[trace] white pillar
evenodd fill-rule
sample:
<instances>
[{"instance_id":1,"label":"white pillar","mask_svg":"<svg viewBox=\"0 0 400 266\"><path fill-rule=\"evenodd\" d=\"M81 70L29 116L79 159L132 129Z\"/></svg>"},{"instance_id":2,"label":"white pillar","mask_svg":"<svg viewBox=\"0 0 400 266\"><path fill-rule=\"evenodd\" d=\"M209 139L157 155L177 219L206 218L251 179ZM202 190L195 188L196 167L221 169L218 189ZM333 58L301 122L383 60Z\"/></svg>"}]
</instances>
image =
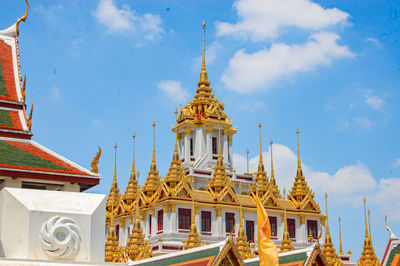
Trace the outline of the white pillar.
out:
<instances>
[{"instance_id":1,"label":"white pillar","mask_svg":"<svg viewBox=\"0 0 400 266\"><path fill-rule=\"evenodd\" d=\"M189 165L190 163L190 128L185 128L184 143L184 147L185 151L184 152L185 163Z\"/></svg>"},{"instance_id":2,"label":"white pillar","mask_svg":"<svg viewBox=\"0 0 400 266\"><path fill-rule=\"evenodd\" d=\"M178 231L177 228L177 220L176 207L175 205L171 205L170 219L169 222L169 229L171 233L174 232L176 233Z\"/></svg>"},{"instance_id":3,"label":"white pillar","mask_svg":"<svg viewBox=\"0 0 400 266\"><path fill-rule=\"evenodd\" d=\"M212 125L208 125L207 127L206 125L206 140L207 152L209 160L212 160L212 131L213 127Z\"/></svg>"},{"instance_id":4,"label":"white pillar","mask_svg":"<svg viewBox=\"0 0 400 266\"><path fill-rule=\"evenodd\" d=\"M229 158L229 162L232 166L233 164L233 154L232 143L233 145L232 138L233 136L231 135L229 136L228 137L228 142Z\"/></svg>"},{"instance_id":5,"label":"white pillar","mask_svg":"<svg viewBox=\"0 0 400 266\"><path fill-rule=\"evenodd\" d=\"M227 137L224 133L223 140L223 161L225 165L228 163L228 135Z\"/></svg>"}]
</instances>

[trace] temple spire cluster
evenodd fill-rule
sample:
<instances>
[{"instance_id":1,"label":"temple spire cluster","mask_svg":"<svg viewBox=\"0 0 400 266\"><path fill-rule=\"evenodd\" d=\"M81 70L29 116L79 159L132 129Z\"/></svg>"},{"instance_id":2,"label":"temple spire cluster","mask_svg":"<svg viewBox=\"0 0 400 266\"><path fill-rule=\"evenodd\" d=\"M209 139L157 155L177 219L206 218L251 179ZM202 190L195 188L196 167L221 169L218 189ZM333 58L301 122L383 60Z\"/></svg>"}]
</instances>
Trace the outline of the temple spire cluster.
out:
<instances>
[{"instance_id":1,"label":"temple spire cluster","mask_svg":"<svg viewBox=\"0 0 400 266\"><path fill-rule=\"evenodd\" d=\"M134 132L133 134L133 150L132 163L132 167L129 181L122 198L125 204L129 205L132 204L137 197L137 192L139 188L136 172L135 174L135 138L136 136Z\"/></svg>"},{"instance_id":2,"label":"temple spire cluster","mask_svg":"<svg viewBox=\"0 0 400 266\"><path fill-rule=\"evenodd\" d=\"M157 169L156 160L155 139L155 128L156 124L154 121L152 125L153 127L153 145L152 160L150 170L149 170L147 179L142 190L145 195L149 198L153 196L156 191L158 190L160 182L160 178L159 173Z\"/></svg>"},{"instance_id":3,"label":"temple spire cluster","mask_svg":"<svg viewBox=\"0 0 400 266\"><path fill-rule=\"evenodd\" d=\"M328 211L327 198L327 193L325 193L325 200L326 216L326 220L325 218L326 224L326 233L324 246L323 251L329 265L334 265L334 266L338 265L342 265L341 259L338 256L334 247L333 248L333 243L331 237L329 227Z\"/></svg>"},{"instance_id":4,"label":"temple spire cluster","mask_svg":"<svg viewBox=\"0 0 400 266\"><path fill-rule=\"evenodd\" d=\"M113 180L108 197L106 202L106 206L107 210L111 212L114 211L113 207L111 206L118 206L121 198L121 195L118 187L117 178L117 168L116 163L117 153L117 144L114 144L114 151L115 155L114 162L114 169Z\"/></svg>"},{"instance_id":5,"label":"temple spire cluster","mask_svg":"<svg viewBox=\"0 0 400 266\"><path fill-rule=\"evenodd\" d=\"M371 237L369 232L367 218L366 203L366 199L365 196L363 201L364 203L365 232L365 236L363 248L361 257L359 258L358 265L380 265L379 261L376 256L375 252L372 245Z\"/></svg>"}]
</instances>

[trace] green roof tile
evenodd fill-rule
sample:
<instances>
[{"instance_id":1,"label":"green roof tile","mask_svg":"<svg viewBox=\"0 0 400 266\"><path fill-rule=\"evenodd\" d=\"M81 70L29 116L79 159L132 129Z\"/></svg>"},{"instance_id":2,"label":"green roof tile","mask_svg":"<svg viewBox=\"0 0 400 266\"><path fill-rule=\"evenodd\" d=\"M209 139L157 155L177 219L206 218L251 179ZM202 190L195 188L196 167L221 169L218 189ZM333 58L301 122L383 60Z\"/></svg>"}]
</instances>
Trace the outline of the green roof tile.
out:
<instances>
[{"instance_id":1,"label":"green roof tile","mask_svg":"<svg viewBox=\"0 0 400 266\"><path fill-rule=\"evenodd\" d=\"M190 261L209 257L214 256L216 257L219 253L220 252L219 247L215 247L217 248L208 249L195 252L183 255L179 255L172 257L164 259L149 262L141 264L142 265L162 266L167 265L175 264L183 262L187 262Z\"/></svg>"},{"instance_id":2,"label":"green roof tile","mask_svg":"<svg viewBox=\"0 0 400 266\"><path fill-rule=\"evenodd\" d=\"M393 249L391 251L386 265L391 265L392 261L393 261L394 257L396 254L400 254L400 245L397 246Z\"/></svg>"},{"instance_id":3,"label":"green roof tile","mask_svg":"<svg viewBox=\"0 0 400 266\"><path fill-rule=\"evenodd\" d=\"M0 126L7 127L13 127L13 126L10 114L9 115L9 111L1 110L0 111ZM0 85L0 92L1 90L1 83Z\"/></svg>"},{"instance_id":4,"label":"green roof tile","mask_svg":"<svg viewBox=\"0 0 400 266\"><path fill-rule=\"evenodd\" d=\"M45 169L64 170L68 170L68 169L34 155L16 147L7 143L3 141L0 141L0 164L12 165L30 167L40 168Z\"/></svg>"},{"instance_id":5,"label":"green roof tile","mask_svg":"<svg viewBox=\"0 0 400 266\"><path fill-rule=\"evenodd\" d=\"M279 264L284 264L293 262L302 261L306 261L308 257L306 252L302 253L299 253L291 255L285 256L280 256L279 259Z\"/></svg>"},{"instance_id":6,"label":"green roof tile","mask_svg":"<svg viewBox=\"0 0 400 266\"><path fill-rule=\"evenodd\" d=\"M0 95L7 95L7 93L5 85L3 72L1 64L1 59L0 61Z\"/></svg>"}]
</instances>

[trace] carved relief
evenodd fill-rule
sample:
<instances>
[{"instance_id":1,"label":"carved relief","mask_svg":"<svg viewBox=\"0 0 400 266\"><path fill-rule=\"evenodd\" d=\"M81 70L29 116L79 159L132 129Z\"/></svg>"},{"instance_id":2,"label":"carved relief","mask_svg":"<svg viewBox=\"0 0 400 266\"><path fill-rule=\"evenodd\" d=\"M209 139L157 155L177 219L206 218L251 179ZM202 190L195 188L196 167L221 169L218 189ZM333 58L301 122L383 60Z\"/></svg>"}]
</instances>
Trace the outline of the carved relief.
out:
<instances>
[{"instance_id":1,"label":"carved relief","mask_svg":"<svg viewBox=\"0 0 400 266\"><path fill-rule=\"evenodd\" d=\"M81 240L81 235L79 227L76 225L75 221L69 218L65 217L58 216L54 216L46 221L42 226L41 231L39 237L41 245L43 249L46 254L54 259L74 259L79 252Z\"/></svg>"}]
</instances>

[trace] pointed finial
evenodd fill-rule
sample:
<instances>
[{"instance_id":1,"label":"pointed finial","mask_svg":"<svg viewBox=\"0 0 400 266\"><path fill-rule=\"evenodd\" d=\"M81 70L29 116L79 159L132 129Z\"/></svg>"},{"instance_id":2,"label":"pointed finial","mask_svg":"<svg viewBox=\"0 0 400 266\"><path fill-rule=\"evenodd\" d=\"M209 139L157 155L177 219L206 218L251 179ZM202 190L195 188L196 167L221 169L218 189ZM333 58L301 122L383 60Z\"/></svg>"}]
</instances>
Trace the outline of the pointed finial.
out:
<instances>
[{"instance_id":1,"label":"pointed finial","mask_svg":"<svg viewBox=\"0 0 400 266\"><path fill-rule=\"evenodd\" d=\"M260 162L262 162L262 148L261 133L261 124L260 122L258 126L259 128L259 133L260 147L260 152L259 159L260 157Z\"/></svg>"},{"instance_id":2,"label":"pointed finial","mask_svg":"<svg viewBox=\"0 0 400 266\"><path fill-rule=\"evenodd\" d=\"M297 176L301 176L303 175L301 165L300 153L299 142L299 129L296 130L297 135L297 139L298 153L298 163Z\"/></svg>"},{"instance_id":3,"label":"pointed finial","mask_svg":"<svg viewBox=\"0 0 400 266\"><path fill-rule=\"evenodd\" d=\"M29 4L28 0L25 0L27 5L25 13L22 17L17 20L16 25L16 36L19 36L19 24L21 21L26 22L27 17L29 8Z\"/></svg>"},{"instance_id":4,"label":"pointed finial","mask_svg":"<svg viewBox=\"0 0 400 266\"><path fill-rule=\"evenodd\" d=\"M176 117L177 120L178 111L176 107L174 113Z\"/></svg>"},{"instance_id":5,"label":"pointed finial","mask_svg":"<svg viewBox=\"0 0 400 266\"><path fill-rule=\"evenodd\" d=\"M329 228L328 213L328 209L327 200L328 196L326 192L325 194L325 198L326 214L326 222L327 226L326 230L327 236L329 233Z\"/></svg>"},{"instance_id":6,"label":"pointed finial","mask_svg":"<svg viewBox=\"0 0 400 266\"><path fill-rule=\"evenodd\" d=\"M368 216L369 230L369 238L371 242L371 246L372 244L372 238L371 227L370 216L371 212L369 208L368 210Z\"/></svg>"},{"instance_id":7,"label":"pointed finial","mask_svg":"<svg viewBox=\"0 0 400 266\"><path fill-rule=\"evenodd\" d=\"M249 153L249 149L247 147L246 151L247 157L247 169L246 173L249 173L249 161L248 157Z\"/></svg>"},{"instance_id":8,"label":"pointed finial","mask_svg":"<svg viewBox=\"0 0 400 266\"><path fill-rule=\"evenodd\" d=\"M271 182L274 186L276 183L274 175L273 158L273 142L271 138L270 141L270 145L271 161Z\"/></svg>"},{"instance_id":9,"label":"pointed finial","mask_svg":"<svg viewBox=\"0 0 400 266\"><path fill-rule=\"evenodd\" d=\"M366 240L369 239L369 235L367 223L367 219L366 204L366 198L365 196L363 200L364 204L364 208L365 224L365 236Z\"/></svg>"},{"instance_id":10,"label":"pointed finial","mask_svg":"<svg viewBox=\"0 0 400 266\"><path fill-rule=\"evenodd\" d=\"M203 42L202 59L202 71L206 71L205 58L205 38L206 24L204 19L202 23L203 33Z\"/></svg>"},{"instance_id":11,"label":"pointed finial","mask_svg":"<svg viewBox=\"0 0 400 266\"><path fill-rule=\"evenodd\" d=\"M135 175L135 138L136 136L134 132L133 135L133 155L132 164L131 175L131 179L135 179L136 178Z\"/></svg>"},{"instance_id":12,"label":"pointed finial","mask_svg":"<svg viewBox=\"0 0 400 266\"><path fill-rule=\"evenodd\" d=\"M342 241L341 234L341 218L339 215L338 219L339 225L339 230L340 246L340 253L338 254L343 255Z\"/></svg>"},{"instance_id":13,"label":"pointed finial","mask_svg":"<svg viewBox=\"0 0 400 266\"><path fill-rule=\"evenodd\" d=\"M113 179L114 177L114 181L115 183L117 178L116 171L116 156L117 144L115 143L114 145L115 153L114 168L114 172Z\"/></svg>"},{"instance_id":14,"label":"pointed finial","mask_svg":"<svg viewBox=\"0 0 400 266\"><path fill-rule=\"evenodd\" d=\"M286 189L284 187L283 192L283 197L285 200L286 194Z\"/></svg>"},{"instance_id":15,"label":"pointed finial","mask_svg":"<svg viewBox=\"0 0 400 266\"><path fill-rule=\"evenodd\" d=\"M153 148L152 163L156 164L155 163L155 128L156 124L154 120L152 124L153 128Z\"/></svg>"}]
</instances>

